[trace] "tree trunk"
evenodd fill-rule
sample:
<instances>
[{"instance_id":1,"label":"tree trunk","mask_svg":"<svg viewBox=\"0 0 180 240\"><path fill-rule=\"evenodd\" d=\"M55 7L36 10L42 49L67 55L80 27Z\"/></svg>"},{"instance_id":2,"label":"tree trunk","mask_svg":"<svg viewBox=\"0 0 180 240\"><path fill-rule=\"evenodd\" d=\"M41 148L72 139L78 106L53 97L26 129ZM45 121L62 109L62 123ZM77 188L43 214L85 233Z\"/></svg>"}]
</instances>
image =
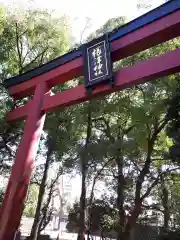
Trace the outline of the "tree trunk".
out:
<instances>
[{"instance_id":1,"label":"tree trunk","mask_svg":"<svg viewBox=\"0 0 180 240\"><path fill-rule=\"evenodd\" d=\"M81 188L80 207L80 220L79 224L80 224L78 232L77 240L84 240L85 234L85 217L86 199L86 179L87 169L86 156L87 152L86 150L90 141L92 126L92 117L91 102L89 102L88 109L87 127L86 141L85 143L84 150L81 157L81 173L82 177Z\"/></svg>"},{"instance_id":2,"label":"tree trunk","mask_svg":"<svg viewBox=\"0 0 180 240\"><path fill-rule=\"evenodd\" d=\"M55 182L52 183L49 191L47 200L46 204L44 204L42 211L41 209L42 215L39 226L38 233L38 238L41 232L42 231L44 230L50 221L52 213L53 212L48 213L49 206L51 202L53 191Z\"/></svg>"},{"instance_id":3,"label":"tree trunk","mask_svg":"<svg viewBox=\"0 0 180 240\"><path fill-rule=\"evenodd\" d=\"M44 168L43 177L40 186L39 192L37 205L36 210L35 216L33 224L31 231L30 239L33 240L37 240L39 227L40 227L41 215L41 211L45 189L47 177L48 172L51 161L52 148L50 142L49 144L47 154L46 162Z\"/></svg>"},{"instance_id":4,"label":"tree trunk","mask_svg":"<svg viewBox=\"0 0 180 240\"><path fill-rule=\"evenodd\" d=\"M117 181L118 179L117 186L117 205L119 216L119 223L117 235L117 240L122 240L122 236L124 235L125 225L126 224L125 221L126 221L125 217L124 206L124 184L125 184L123 172L123 157L119 157L116 159L116 163L118 168L118 172Z\"/></svg>"},{"instance_id":5,"label":"tree trunk","mask_svg":"<svg viewBox=\"0 0 180 240\"><path fill-rule=\"evenodd\" d=\"M83 240L84 236L85 228L85 215L86 199L86 182L85 184L86 176L86 166L83 160L82 165L82 178L81 185L82 183L81 189L80 206L80 225L78 233L78 238L76 239L80 240Z\"/></svg>"},{"instance_id":6,"label":"tree trunk","mask_svg":"<svg viewBox=\"0 0 180 240\"><path fill-rule=\"evenodd\" d=\"M162 195L162 203L164 210L164 224L163 229L164 227L164 232L167 232L169 228L170 212L169 205L168 190L166 184L165 185L165 180L163 175L161 175L160 179L161 179Z\"/></svg>"}]
</instances>

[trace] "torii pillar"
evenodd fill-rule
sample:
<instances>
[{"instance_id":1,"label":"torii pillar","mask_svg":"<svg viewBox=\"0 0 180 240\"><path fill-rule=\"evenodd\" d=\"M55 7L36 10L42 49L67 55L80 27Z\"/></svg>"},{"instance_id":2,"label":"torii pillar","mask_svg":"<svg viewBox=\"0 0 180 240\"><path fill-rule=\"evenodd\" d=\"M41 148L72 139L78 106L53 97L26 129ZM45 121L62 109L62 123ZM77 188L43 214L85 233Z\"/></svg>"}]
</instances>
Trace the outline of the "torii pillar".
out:
<instances>
[{"instance_id":1,"label":"torii pillar","mask_svg":"<svg viewBox=\"0 0 180 240\"><path fill-rule=\"evenodd\" d=\"M28 114L24 130L24 134L22 138L18 149L16 155L16 159L14 164L12 168L11 176L9 180L7 189L5 194L3 203L0 214L1 214L0 231L0 239L13 239L16 231L18 229L24 205L32 171L33 170L34 162L36 155L37 149L41 134L44 124L45 118L45 114L41 110L45 94L48 92L47 83L43 83L38 85L37 85L33 99L29 102L28 107ZM11 231L8 231L10 227Z\"/></svg>"}]
</instances>

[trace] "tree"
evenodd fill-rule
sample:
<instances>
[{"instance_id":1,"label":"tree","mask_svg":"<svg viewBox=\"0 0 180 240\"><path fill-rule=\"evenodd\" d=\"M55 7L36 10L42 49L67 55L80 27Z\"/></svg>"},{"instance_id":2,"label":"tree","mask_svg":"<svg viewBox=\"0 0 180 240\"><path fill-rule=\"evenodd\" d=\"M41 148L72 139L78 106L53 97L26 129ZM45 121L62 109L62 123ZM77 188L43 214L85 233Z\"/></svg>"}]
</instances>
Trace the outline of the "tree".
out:
<instances>
[{"instance_id":1,"label":"tree","mask_svg":"<svg viewBox=\"0 0 180 240\"><path fill-rule=\"evenodd\" d=\"M80 203L80 224L78 232L78 240L84 239L83 238L85 226L85 220L86 198L86 190L87 186L86 182L88 181L88 176L90 176L91 171L93 171L96 167L97 163L95 162L95 158L97 161L97 156L93 153L95 144L93 143L96 138L97 138L95 132L92 132L92 118L96 117L99 111L99 106L97 101L95 100L94 100L89 102L89 104L83 104L82 111L83 115L86 116L87 114L87 119L85 116L83 119L86 124L87 125L83 126L84 129L85 126L86 130L83 129L85 133L84 133L86 137L80 142L78 152L80 163L79 161L80 172L82 180L81 192ZM122 18L118 18L111 21L107 22L104 28L106 32L112 30L113 27L117 26L121 23L122 25ZM90 36L87 40L89 40L100 35L101 35L101 33L97 31L96 33ZM113 21L114 25L112 27L112 23ZM81 78L80 81L82 80Z\"/></svg>"},{"instance_id":2,"label":"tree","mask_svg":"<svg viewBox=\"0 0 180 240\"><path fill-rule=\"evenodd\" d=\"M23 215L27 217L34 217L35 215L36 206L37 202L39 187L35 184L31 184L33 185L30 185L27 198L25 205L25 209L24 210Z\"/></svg>"},{"instance_id":3,"label":"tree","mask_svg":"<svg viewBox=\"0 0 180 240\"><path fill-rule=\"evenodd\" d=\"M70 152L74 142L76 141L75 127L76 125L72 116L72 114L77 108L73 108L69 109L59 112L57 112L49 116L45 129L47 135L45 138L45 146L47 150L45 154L46 158L45 163L43 169L42 177L40 181L40 186L35 216L31 232L31 239L35 240L40 232L43 220L46 217L48 208L53 192L54 185L57 181L61 174L67 172L71 168L71 164L69 158L68 152ZM55 182L52 178L52 183L48 190L47 186L48 182L48 173L50 168L55 161L60 162L60 164ZM45 193L47 190L49 191L46 204L44 203L45 199Z\"/></svg>"},{"instance_id":4,"label":"tree","mask_svg":"<svg viewBox=\"0 0 180 240\"><path fill-rule=\"evenodd\" d=\"M58 19L50 17L52 16L44 11L34 11L28 10L21 13L21 17L15 12L5 12L6 21L1 21L2 26L1 35L0 50L3 56L0 75L2 81L7 78L14 75L21 74L46 62L66 52L70 47L71 38L67 19L64 16ZM14 126L14 125L5 124L3 118L7 111L28 101L29 98L24 99L13 103L11 98L7 94L7 93L3 87L2 88L4 95L1 102L3 104L0 110L2 113L1 136L0 143L2 143L0 147L1 151L2 166L4 169L4 162L6 159L6 169L8 165L9 169L11 164L10 160L14 158L14 149L15 151L22 133L22 123ZM45 181L49 165L51 161L47 162L44 174L44 181L42 184L40 192L44 191ZM11 159L8 157L8 153L11 157Z\"/></svg>"},{"instance_id":5,"label":"tree","mask_svg":"<svg viewBox=\"0 0 180 240\"><path fill-rule=\"evenodd\" d=\"M101 145L105 147L107 152L100 152L105 160L113 158L110 165L112 172L108 174L108 178L113 182L113 187L116 191L117 201L117 206L119 214L119 220L118 239L129 239L132 230L138 220L138 217L143 213L144 209L143 205L151 194L153 189L157 187L162 182L162 178L168 173L172 171L176 172L178 168L172 168L171 161L163 155L169 147L168 140L165 129L169 122L169 109L166 105L168 99L171 99L175 92L176 85L178 81L178 75L172 77L168 77L161 80L158 79L152 83L150 82L132 89L125 90L120 93L112 94L111 97L105 97L97 102L101 107L93 122L96 124L92 126L99 133L96 136L98 147L102 151ZM128 58L120 61L121 66L133 65L137 61L146 59L153 56L158 53L162 53L170 49L174 49L179 43L174 40L160 46L154 47L146 51ZM168 168L164 169L165 164ZM95 146L93 146L93 151L95 150ZM115 66L118 68L118 64Z\"/></svg>"},{"instance_id":6,"label":"tree","mask_svg":"<svg viewBox=\"0 0 180 240\"><path fill-rule=\"evenodd\" d=\"M63 169L61 165L56 172L56 176L52 179L51 179L50 183L45 184L48 185L45 188L47 192L48 189L48 193L44 198L43 205L41 209L41 219L38 230L38 238L41 232L41 231L45 229L50 220L54 210L53 205L51 203L53 195L56 193L56 186L58 183L59 178L63 173Z\"/></svg>"},{"instance_id":7,"label":"tree","mask_svg":"<svg viewBox=\"0 0 180 240\"><path fill-rule=\"evenodd\" d=\"M87 125L86 136L84 146L81 153L80 158L81 177L82 178L81 183L82 184L81 187L80 206L80 214L79 221L80 221L79 225L78 236L78 240L83 240L85 228L85 218L86 200L86 181L88 166L87 168L88 163L86 159L87 149L88 145L90 141L92 128L92 114L91 103L89 103L87 113Z\"/></svg>"},{"instance_id":8,"label":"tree","mask_svg":"<svg viewBox=\"0 0 180 240\"><path fill-rule=\"evenodd\" d=\"M0 33L1 37L0 44L1 67L0 74L0 91L1 95L0 112L0 120L1 124L0 133L0 138L1 160L0 169L9 171L12 160L14 158L16 149L23 131L22 130L23 126L22 122L14 124L7 124L5 117L8 111L17 106L24 103L29 99L24 99L19 101L13 102L2 84L5 79L11 76L22 73L53 59L60 53L66 52L69 47L71 37L69 32L67 19L63 17L59 19L52 18L51 15L43 11L33 11L29 10L20 12L8 12L1 8L0 11Z\"/></svg>"},{"instance_id":9,"label":"tree","mask_svg":"<svg viewBox=\"0 0 180 240\"><path fill-rule=\"evenodd\" d=\"M92 204L89 209L89 211L92 217L89 229L86 228L86 231L89 230L90 234L94 235L97 234L101 234L103 237L108 232L113 230L115 228L115 224L114 224L116 216L116 211L106 202L104 200L96 199ZM70 210L69 213L68 217L67 230L70 232L74 232L78 231L80 224L80 205L77 201ZM111 225L110 223L111 220Z\"/></svg>"},{"instance_id":10,"label":"tree","mask_svg":"<svg viewBox=\"0 0 180 240\"><path fill-rule=\"evenodd\" d=\"M169 175L174 182L172 175L178 177L178 151L172 151L175 147L179 148L178 124L179 116L179 99L176 91L179 80L179 75L172 76L146 83L110 96L103 97L64 111L54 113L48 116L48 122L45 127L44 146L40 151L42 156L46 158L43 168L37 206L34 223L31 234L32 238L36 239L38 233L45 225L51 213L47 206L51 195L51 189L47 188L47 181L48 171L53 161L58 161L68 169L76 169L81 175L82 184L80 202L77 206L79 213L78 220L75 212L71 212L73 220L71 226L77 221L75 228L78 232L78 240L82 239L86 224L85 213L89 207L90 224L94 228L111 228L111 212L105 212L110 207L101 202L97 203L94 192L95 181L105 181L109 197L113 203L113 209L117 214L116 230L118 239L129 240L133 229L140 220L150 223L146 218L150 211L158 208L156 202L160 199L160 210L164 215L164 228L168 229L170 224L171 216L177 217L174 210L170 212L170 206L178 207L179 195L175 194L177 189L173 189L172 184L168 184ZM11 44L7 47L11 49L16 46L15 53L10 51L9 63L3 66L5 74L20 73L46 61L54 56L57 43L51 48L49 37L54 35L48 29L47 21L35 24L32 32L32 19L33 15L28 21L28 29L19 27L19 23L12 21L13 31L6 31L8 36L16 36ZM176 39L121 60L115 64L114 70L127 66L133 65L137 62L178 47L180 42ZM105 33L124 23L124 18L118 18L109 21L93 35L88 38L88 40ZM92 188L90 199L87 199L87 187L91 182ZM67 89L71 86L66 84L51 91ZM152 204L148 204L148 198L153 199ZM31 55L27 51L27 46L30 46ZM100 224L103 215L103 224L98 225L97 218ZM91 209L96 201L95 211ZM171 203L169 196L174 196ZM42 39L46 41L41 47ZM25 46L25 54L23 50L23 42ZM161 189L159 196L156 192ZM37 52L33 51L37 45ZM78 78L77 83L83 80ZM44 37L46 31L48 38ZM48 190L48 195L43 194ZM166 154L170 150L170 156ZM26 62L24 56L28 57ZM60 55L59 49L56 49Z\"/></svg>"},{"instance_id":11,"label":"tree","mask_svg":"<svg viewBox=\"0 0 180 240\"><path fill-rule=\"evenodd\" d=\"M7 65L9 60L9 54L11 50L11 38L10 33L6 34L5 30L8 19L3 8L0 8L0 60L1 64L0 75L0 93L1 97L0 108L0 159L0 167L1 175L2 175L6 176L9 172L11 162L14 157L16 146L19 141L19 137L21 136L21 131L20 124L18 123L11 125L7 124L6 121L5 117L7 113L13 106L11 99L3 85L3 80L8 76L8 72L6 68ZM11 147L13 146L14 148Z\"/></svg>"},{"instance_id":12,"label":"tree","mask_svg":"<svg viewBox=\"0 0 180 240\"><path fill-rule=\"evenodd\" d=\"M167 133L170 139L171 137L172 141L172 145L169 150L169 156L173 162L179 164L180 148L180 137L179 130L180 126L179 122L180 116L179 112L180 106L179 101L180 97L179 90L179 83L178 81L177 91L176 89L175 96L168 102L169 104L169 116L170 122L167 128Z\"/></svg>"}]
</instances>

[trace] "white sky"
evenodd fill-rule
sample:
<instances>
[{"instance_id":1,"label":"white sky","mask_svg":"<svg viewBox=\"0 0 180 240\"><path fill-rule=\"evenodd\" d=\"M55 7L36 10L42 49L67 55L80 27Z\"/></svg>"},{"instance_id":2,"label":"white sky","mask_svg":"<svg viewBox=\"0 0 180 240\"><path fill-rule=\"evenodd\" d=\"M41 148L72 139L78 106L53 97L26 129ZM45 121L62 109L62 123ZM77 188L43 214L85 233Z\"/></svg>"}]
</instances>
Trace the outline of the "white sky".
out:
<instances>
[{"instance_id":1,"label":"white sky","mask_svg":"<svg viewBox=\"0 0 180 240\"><path fill-rule=\"evenodd\" d=\"M120 16L125 16L128 20L132 20L146 11L142 12L137 11L137 4L140 0L0 0L0 4L4 4L11 8L20 8L20 7L48 9L49 11L53 11L54 16L66 15L70 17L71 24L74 37L75 37L76 41L79 41L82 32L86 24L86 18L90 18L91 20L90 28L84 33L84 38L104 24L108 20ZM72 187L74 192L72 193L74 197L80 194L81 185L79 175L73 181ZM163 3L163 0L143 0L149 3L151 3L153 8L154 8Z\"/></svg>"},{"instance_id":2,"label":"white sky","mask_svg":"<svg viewBox=\"0 0 180 240\"><path fill-rule=\"evenodd\" d=\"M90 28L84 32L84 39L90 33L94 31L101 26L108 20L115 17L122 16L126 16L129 21L143 13L138 11L137 10L137 3L140 1L144 1L152 4L153 8L161 4L164 0L103 0L0 0L0 2L13 8L15 7L20 8L18 7L39 8L47 9L54 12L52 13L57 16L60 15L66 15L70 17L72 28L73 34L75 37L76 41L80 41L80 36L86 24L86 19L89 18L91 19L90 24Z\"/></svg>"}]
</instances>

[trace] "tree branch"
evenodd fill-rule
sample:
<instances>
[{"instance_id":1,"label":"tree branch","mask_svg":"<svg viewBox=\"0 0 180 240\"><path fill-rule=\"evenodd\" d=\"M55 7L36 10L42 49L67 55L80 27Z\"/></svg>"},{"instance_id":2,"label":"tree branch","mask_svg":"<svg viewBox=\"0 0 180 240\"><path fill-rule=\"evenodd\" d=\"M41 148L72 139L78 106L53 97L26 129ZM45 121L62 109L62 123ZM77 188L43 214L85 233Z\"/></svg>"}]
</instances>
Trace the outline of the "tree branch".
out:
<instances>
[{"instance_id":1,"label":"tree branch","mask_svg":"<svg viewBox=\"0 0 180 240\"><path fill-rule=\"evenodd\" d=\"M147 197L148 197L151 191L158 183L161 177L166 174L171 172L176 171L180 169L180 165L179 167L171 168L173 169L168 169L165 171L160 173L155 180L151 185L142 196L141 199L141 201L145 199Z\"/></svg>"},{"instance_id":2,"label":"tree branch","mask_svg":"<svg viewBox=\"0 0 180 240\"><path fill-rule=\"evenodd\" d=\"M23 71L27 69L28 69L29 65L30 66L40 57L48 50L48 48L47 46L44 50L37 55L36 56L34 59L21 69L23 69Z\"/></svg>"},{"instance_id":3,"label":"tree branch","mask_svg":"<svg viewBox=\"0 0 180 240\"><path fill-rule=\"evenodd\" d=\"M94 189L96 182L96 181L98 178L102 173L105 168L106 167L107 167L109 163L114 159L112 158L111 157L108 161L103 164L102 168L97 171L97 173L94 178L93 181L91 192L90 199L90 204L89 205L91 206L93 198Z\"/></svg>"},{"instance_id":4,"label":"tree branch","mask_svg":"<svg viewBox=\"0 0 180 240\"><path fill-rule=\"evenodd\" d=\"M15 24L16 32L15 30L16 34L16 44L17 50L19 61L18 60L19 68L19 74L23 73L22 72L22 60L21 56L22 58L21 52L19 46L19 42L18 29L18 25L16 22Z\"/></svg>"},{"instance_id":5,"label":"tree branch","mask_svg":"<svg viewBox=\"0 0 180 240\"><path fill-rule=\"evenodd\" d=\"M136 185L135 202L141 201L140 200L140 196L142 185L143 182L146 175L149 171L150 165L152 161L151 162L151 157L153 150L155 141L156 141L158 135L162 130L168 122L168 120L166 117L163 122L157 128L157 120L154 128L154 132L151 138L149 139L148 140L148 147L146 160L144 166L139 175Z\"/></svg>"},{"instance_id":6,"label":"tree branch","mask_svg":"<svg viewBox=\"0 0 180 240\"><path fill-rule=\"evenodd\" d=\"M140 200L142 201L147 197L148 197L152 189L158 184L160 178L160 174L156 179L146 191L141 197Z\"/></svg>"},{"instance_id":7,"label":"tree branch","mask_svg":"<svg viewBox=\"0 0 180 240\"><path fill-rule=\"evenodd\" d=\"M115 140L111 134L111 129L109 125L109 123L105 118L101 116L102 117L99 117L91 120L95 122L99 121L103 121L105 126L107 127L104 129L104 132L106 135L111 141L112 142L116 141Z\"/></svg>"}]
</instances>

